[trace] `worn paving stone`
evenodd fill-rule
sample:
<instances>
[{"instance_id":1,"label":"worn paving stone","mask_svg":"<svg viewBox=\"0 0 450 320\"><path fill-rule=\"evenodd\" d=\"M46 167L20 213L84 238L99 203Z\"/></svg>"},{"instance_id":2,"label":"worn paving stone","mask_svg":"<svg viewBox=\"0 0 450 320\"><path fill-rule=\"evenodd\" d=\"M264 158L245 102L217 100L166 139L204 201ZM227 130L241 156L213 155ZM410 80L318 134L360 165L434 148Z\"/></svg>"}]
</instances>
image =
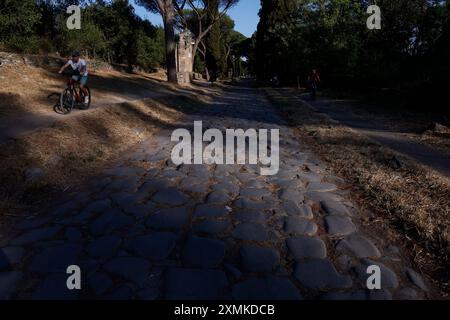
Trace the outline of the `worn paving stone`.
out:
<instances>
[{"instance_id":1,"label":"worn paving stone","mask_svg":"<svg viewBox=\"0 0 450 320\"><path fill-rule=\"evenodd\" d=\"M52 215L55 216L64 216L71 213L75 211L79 208L80 204L77 202L72 200L72 201L65 202L64 204L58 206L52 211Z\"/></svg>"},{"instance_id":2,"label":"worn paving stone","mask_svg":"<svg viewBox=\"0 0 450 320\"><path fill-rule=\"evenodd\" d=\"M87 250L89 255L95 258L105 258L112 257L117 251L122 241L120 237L113 235L109 236L98 238L88 245Z\"/></svg>"},{"instance_id":3,"label":"worn paving stone","mask_svg":"<svg viewBox=\"0 0 450 320\"><path fill-rule=\"evenodd\" d=\"M22 230L29 229L33 229L38 228L46 224L51 221L51 217L46 217L42 218L36 218L28 219L18 224L17 227L19 229L24 229Z\"/></svg>"},{"instance_id":4,"label":"worn paving stone","mask_svg":"<svg viewBox=\"0 0 450 320\"><path fill-rule=\"evenodd\" d=\"M308 192L309 191L328 192L332 192L337 190L337 186L333 184L329 183L319 182L310 182L307 187Z\"/></svg>"},{"instance_id":5,"label":"worn paving stone","mask_svg":"<svg viewBox=\"0 0 450 320\"><path fill-rule=\"evenodd\" d=\"M112 201L112 202L121 207L122 207L135 202L134 194L127 192L120 191L120 192L111 193L110 198Z\"/></svg>"},{"instance_id":6,"label":"worn paving stone","mask_svg":"<svg viewBox=\"0 0 450 320\"><path fill-rule=\"evenodd\" d=\"M325 212L330 215L341 216L349 216L350 212L348 210L341 202L330 199L323 199L325 200L321 201L321 205Z\"/></svg>"},{"instance_id":7,"label":"worn paving stone","mask_svg":"<svg viewBox=\"0 0 450 320\"><path fill-rule=\"evenodd\" d=\"M190 168L190 175L193 176L203 179L208 179L208 181L212 174L211 172L208 168L208 166L202 165L191 165Z\"/></svg>"},{"instance_id":8,"label":"worn paving stone","mask_svg":"<svg viewBox=\"0 0 450 320\"><path fill-rule=\"evenodd\" d=\"M174 169L167 169L162 171L160 177L161 177L165 179L169 179L183 178L187 176L185 174Z\"/></svg>"},{"instance_id":9,"label":"worn paving stone","mask_svg":"<svg viewBox=\"0 0 450 320\"><path fill-rule=\"evenodd\" d=\"M344 236L349 235L355 232L356 231L356 227L353 223L351 219L349 217L335 216L327 216L323 219L325 219L325 225L328 233L333 236Z\"/></svg>"},{"instance_id":10,"label":"worn paving stone","mask_svg":"<svg viewBox=\"0 0 450 320\"><path fill-rule=\"evenodd\" d=\"M104 269L108 272L114 274L123 278L126 280L131 281L138 285L144 283L150 271L150 263L146 260L141 258L131 257L117 257L112 260L104 265Z\"/></svg>"},{"instance_id":11,"label":"worn paving stone","mask_svg":"<svg viewBox=\"0 0 450 320\"><path fill-rule=\"evenodd\" d=\"M170 206L179 206L185 204L189 199L189 197L185 194L178 190L173 188L167 188L169 189L164 189L159 191L152 197L152 201L158 204Z\"/></svg>"},{"instance_id":12,"label":"worn paving stone","mask_svg":"<svg viewBox=\"0 0 450 320\"><path fill-rule=\"evenodd\" d=\"M287 278L283 278L270 276L266 278L251 278L237 284L232 287L232 297L236 300L262 300L266 301L271 300L302 300L303 298L298 289Z\"/></svg>"},{"instance_id":13,"label":"worn paving stone","mask_svg":"<svg viewBox=\"0 0 450 320\"><path fill-rule=\"evenodd\" d=\"M156 204L149 202L150 203L142 204L129 204L123 207L122 207L125 213L131 215L138 220L146 217L150 215L151 211L152 213L156 207Z\"/></svg>"},{"instance_id":14,"label":"worn paving stone","mask_svg":"<svg viewBox=\"0 0 450 320\"><path fill-rule=\"evenodd\" d=\"M78 298L79 294L79 290L69 290L66 284L67 278L67 274L63 273L64 274L50 274L43 280L39 283L36 289L32 294L32 300L73 300Z\"/></svg>"},{"instance_id":15,"label":"worn paving stone","mask_svg":"<svg viewBox=\"0 0 450 320\"><path fill-rule=\"evenodd\" d=\"M276 204L263 201L257 201L249 199L244 198L240 198L234 202L234 205L239 208L243 209L252 210L269 210L274 208L272 207Z\"/></svg>"},{"instance_id":16,"label":"worn paving stone","mask_svg":"<svg viewBox=\"0 0 450 320\"><path fill-rule=\"evenodd\" d=\"M262 247L250 246L245 245L241 247L239 254L241 263L244 268L245 269L250 272L267 273L275 271L278 267L280 263L280 256L279 252L271 248L264 248Z\"/></svg>"},{"instance_id":17,"label":"worn paving stone","mask_svg":"<svg viewBox=\"0 0 450 320\"><path fill-rule=\"evenodd\" d=\"M272 194L268 189L260 188L242 188L240 192L240 196L246 198L260 198L264 197L269 196Z\"/></svg>"},{"instance_id":18,"label":"worn paving stone","mask_svg":"<svg viewBox=\"0 0 450 320\"><path fill-rule=\"evenodd\" d=\"M230 195L224 190L217 190L219 191L214 191L208 195L207 200L208 203L213 204L225 204L232 200L231 199Z\"/></svg>"},{"instance_id":19,"label":"worn paving stone","mask_svg":"<svg viewBox=\"0 0 450 320\"><path fill-rule=\"evenodd\" d=\"M78 258L82 250L82 246L78 244L73 244L70 243L57 246L51 247L46 248L40 253L36 255L32 258L31 263L29 269L31 272L44 273L58 273L62 272L65 273L68 266L76 264Z\"/></svg>"},{"instance_id":20,"label":"worn paving stone","mask_svg":"<svg viewBox=\"0 0 450 320\"><path fill-rule=\"evenodd\" d=\"M117 288L116 288L111 292L104 297L105 300L109 300L112 301L116 300L118 301L131 300L133 297L133 292L132 288L126 285L122 285Z\"/></svg>"},{"instance_id":21,"label":"worn paving stone","mask_svg":"<svg viewBox=\"0 0 450 320\"><path fill-rule=\"evenodd\" d=\"M225 232L229 229L230 225L229 221L223 220L204 220L194 225L193 230L194 232L201 233L212 234L210 235L220 234Z\"/></svg>"},{"instance_id":22,"label":"worn paving stone","mask_svg":"<svg viewBox=\"0 0 450 320\"><path fill-rule=\"evenodd\" d=\"M150 196L150 194L159 190L164 190L170 188L170 184L169 181L163 179L157 178L153 178L153 177L143 183L142 185L138 190L138 192Z\"/></svg>"},{"instance_id":23,"label":"worn paving stone","mask_svg":"<svg viewBox=\"0 0 450 320\"><path fill-rule=\"evenodd\" d=\"M185 186L183 189L184 191L194 193L203 194L207 193L208 189L208 185L206 184L191 184L193 185Z\"/></svg>"},{"instance_id":24,"label":"worn paving stone","mask_svg":"<svg viewBox=\"0 0 450 320\"><path fill-rule=\"evenodd\" d=\"M268 239L268 235L267 231L263 225L262 224L254 223L242 223L238 225L237 225L234 231L233 232L233 236L238 239L242 240L255 241L265 241Z\"/></svg>"},{"instance_id":25,"label":"worn paving stone","mask_svg":"<svg viewBox=\"0 0 450 320\"><path fill-rule=\"evenodd\" d=\"M299 173L299 178L303 181L307 183L310 182L319 182L322 180L322 176L319 174L312 172L302 172L304 173Z\"/></svg>"},{"instance_id":26,"label":"worn paving stone","mask_svg":"<svg viewBox=\"0 0 450 320\"><path fill-rule=\"evenodd\" d=\"M196 236L189 236L184 246L183 257L183 264L188 267L213 268L219 266L222 262L224 258L225 254L225 245L223 241L198 237Z\"/></svg>"},{"instance_id":27,"label":"worn paving stone","mask_svg":"<svg viewBox=\"0 0 450 320\"><path fill-rule=\"evenodd\" d=\"M19 246L27 244L34 243L52 238L61 230L61 228L57 226L52 226L54 227L47 227L31 230L24 233L11 241L10 242L9 244L13 246Z\"/></svg>"},{"instance_id":28,"label":"worn paving stone","mask_svg":"<svg viewBox=\"0 0 450 320\"><path fill-rule=\"evenodd\" d=\"M190 176L183 178L180 183L180 187L183 189L185 188L189 188L190 186L199 184L206 185L208 184L208 179L200 179L197 177Z\"/></svg>"},{"instance_id":29,"label":"worn paving stone","mask_svg":"<svg viewBox=\"0 0 450 320\"><path fill-rule=\"evenodd\" d=\"M70 241L79 241L81 240L83 236L81 232L78 228L72 227L67 227L65 233L65 237Z\"/></svg>"},{"instance_id":30,"label":"worn paving stone","mask_svg":"<svg viewBox=\"0 0 450 320\"><path fill-rule=\"evenodd\" d=\"M94 212L99 213L104 211L110 208L112 203L111 202L109 199L102 199L100 200L96 200L88 204L83 210L83 211L88 212Z\"/></svg>"},{"instance_id":31,"label":"worn paving stone","mask_svg":"<svg viewBox=\"0 0 450 320\"><path fill-rule=\"evenodd\" d=\"M235 218L241 222L249 222L264 223L266 222L268 218L268 214L262 211L241 210L235 213Z\"/></svg>"},{"instance_id":32,"label":"worn paving stone","mask_svg":"<svg viewBox=\"0 0 450 320\"><path fill-rule=\"evenodd\" d=\"M178 230L182 229L187 222L189 216L187 210L183 206L179 208L173 208L163 209L159 210L153 214L147 219L146 224L149 227L159 229L163 229Z\"/></svg>"},{"instance_id":33,"label":"worn paving stone","mask_svg":"<svg viewBox=\"0 0 450 320\"><path fill-rule=\"evenodd\" d=\"M294 189L284 188L279 191L279 198L284 201L291 201L297 204L299 204L303 202L304 200L304 196L301 192L296 189Z\"/></svg>"},{"instance_id":34,"label":"worn paving stone","mask_svg":"<svg viewBox=\"0 0 450 320\"><path fill-rule=\"evenodd\" d=\"M428 291L428 289L422 277L416 272L410 268L409 267L406 271L406 274L408 278L411 282L413 284L420 289L424 291Z\"/></svg>"},{"instance_id":35,"label":"worn paving stone","mask_svg":"<svg viewBox=\"0 0 450 320\"><path fill-rule=\"evenodd\" d=\"M168 300L217 300L225 298L227 294L226 290L229 284L224 271L202 269L204 270L176 268L169 268L165 274L164 298Z\"/></svg>"},{"instance_id":36,"label":"worn paving stone","mask_svg":"<svg viewBox=\"0 0 450 320\"><path fill-rule=\"evenodd\" d=\"M239 192L239 185L232 183L224 182L220 182L222 183L219 183L212 185L212 189L215 191L224 191L234 195L237 195Z\"/></svg>"},{"instance_id":37,"label":"worn paving stone","mask_svg":"<svg viewBox=\"0 0 450 320\"><path fill-rule=\"evenodd\" d=\"M242 277L242 273L236 265L229 263L225 263L224 266L225 269L231 279L238 280Z\"/></svg>"},{"instance_id":38,"label":"worn paving stone","mask_svg":"<svg viewBox=\"0 0 450 320\"><path fill-rule=\"evenodd\" d=\"M107 275L105 273L99 272L95 272L95 273L88 277L88 284L90 288L97 296L101 296L113 286L113 282L111 278Z\"/></svg>"},{"instance_id":39,"label":"worn paving stone","mask_svg":"<svg viewBox=\"0 0 450 320\"><path fill-rule=\"evenodd\" d=\"M11 269L14 265L20 262L25 252L24 248L18 247L6 247L0 249L0 271L3 271Z\"/></svg>"},{"instance_id":40,"label":"worn paving stone","mask_svg":"<svg viewBox=\"0 0 450 320\"><path fill-rule=\"evenodd\" d=\"M284 229L288 234L307 235L311 236L316 234L318 230L318 229L317 225L313 222L299 217L290 216L292 217L286 217L285 220L284 225Z\"/></svg>"},{"instance_id":41,"label":"worn paving stone","mask_svg":"<svg viewBox=\"0 0 450 320\"><path fill-rule=\"evenodd\" d=\"M295 268L294 276L304 287L316 290L337 289L344 289L352 287L352 281L350 277L340 275L330 261L323 259L316 259L303 262L298 262Z\"/></svg>"},{"instance_id":42,"label":"worn paving stone","mask_svg":"<svg viewBox=\"0 0 450 320\"><path fill-rule=\"evenodd\" d=\"M63 219L58 221L58 224L70 226L79 226L87 224L96 214L95 212L91 211L86 211L84 210L74 216Z\"/></svg>"},{"instance_id":43,"label":"worn paving stone","mask_svg":"<svg viewBox=\"0 0 450 320\"><path fill-rule=\"evenodd\" d=\"M350 251L354 255L359 258L370 258L368 257L376 258L381 256L381 254L377 247L373 243L372 241L365 237L360 235L351 235L338 243L337 248L340 251Z\"/></svg>"},{"instance_id":44,"label":"worn paving stone","mask_svg":"<svg viewBox=\"0 0 450 320\"><path fill-rule=\"evenodd\" d=\"M221 206L209 204L204 204L196 207L195 212L195 217L202 218L221 218L226 216L229 214L229 210L224 206Z\"/></svg>"},{"instance_id":45,"label":"worn paving stone","mask_svg":"<svg viewBox=\"0 0 450 320\"><path fill-rule=\"evenodd\" d=\"M266 187L266 182L262 180L257 179L253 179L249 181L245 181L243 184L243 188L256 188L261 189Z\"/></svg>"},{"instance_id":46,"label":"worn paving stone","mask_svg":"<svg viewBox=\"0 0 450 320\"><path fill-rule=\"evenodd\" d=\"M163 260L169 257L175 247L176 243L176 236L174 233L166 232L159 232L151 234L145 235L128 241L125 246L129 250L134 253L151 260Z\"/></svg>"},{"instance_id":47,"label":"worn paving stone","mask_svg":"<svg viewBox=\"0 0 450 320\"><path fill-rule=\"evenodd\" d=\"M296 260L299 260L307 258L314 258L321 259L326 258L327 254L326 245L321 239L313 237L303 236L292 238L287 239L287 245L291 253Z\"/></svg>"},{"instance_id":48,"label":"worn paving stone","mask_svg":"<svg viewBox=\"0 0 450 320\"><path fill-rule=\"evenodd\" d=\"M241 183L245 183L254 179L257 177L255 173L242 172L239 172L235 173L235 175L239 180Z\"/></svg>"},{"instance_id":49,"label":"worn paving stone","mask_svg":"<svg viewBox=\"0 0 450 320\"><path fill-rule=\"evenodd\" d=\"M299 205L292 201L288 201L283 203L283 207L287 214L291 216L298 216L307 219L311 219L314 217L313 212L310 206L306 205Z\"/></svg>"},{"instance_id":50,"label":"worn paving stone","mask_svg":"<svg viewBox=\"0 0 450 320\"><path fill-rule=\"evenodd\" d=\"M375 265L380 267L381 275L381 286L383 289L388 288L398 288L399 284L398 278L394 271L389 268L383 264L369 259L362 259L360 264L354 267L357 274L362 285L366 285L367 280L370 275L366 273L369 266Z\"/></svg>"},{"instance_id":51,"label":"worn paving stone","mask_svg":"<svg viewBox=\"0 0 450 320\"><path fill-rule=\"evenodd\" d=\"M277 188L292 188L294 189L301 188L303 185L302 181L298 180L286 179L282 179L276 178L278 179L272 180L271 179L270 183Z\"/></svg>"},{"instance_id":52,"label":"worn paving stone","mask_svg":"<svg viewBox=\"0 0 450 320\"><path fill-rule=\"evenodd\" d=\"M0 300L7 300L11 299L16 292L19 284L23 278L23 276L22 272L16 271L8 271L6 272L0 272Z\"/></svg>"},{"instance_id":53,"label":"worn paving stone","mask_svg":"<svg viewBox=\"0 0 450 320\"><path fill-rule=\"evenodd\" d=\"M92 222L90 229L91 233L96 236L101 235L108 234L114 231L125 227L130 225L134 222L132 218L124 214L118 209L112 209L105 212Z\"/></svg>"}]
</instances>

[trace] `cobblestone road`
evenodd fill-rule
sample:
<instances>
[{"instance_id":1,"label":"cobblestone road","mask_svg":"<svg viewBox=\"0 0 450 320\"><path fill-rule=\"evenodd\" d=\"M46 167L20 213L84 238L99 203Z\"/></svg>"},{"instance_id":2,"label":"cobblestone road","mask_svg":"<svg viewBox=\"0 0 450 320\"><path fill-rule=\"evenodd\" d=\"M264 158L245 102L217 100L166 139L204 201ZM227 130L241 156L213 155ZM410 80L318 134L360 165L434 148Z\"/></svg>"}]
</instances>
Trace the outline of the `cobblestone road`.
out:
<instances>
[{"instance_id":1,"label":"cobblestone road","mask_svg":"<svg viewBox=\"0 0 450 320\"><path fill-rule=\"evenodd\" d=\"M176 124L174 128L192 128L194 120L202 120L205 128L280 129L280 172L274 176L260 176L258 167L247 165L184 165L177 167L170 160L172 130L162 129L152 141L147 141L126 154L116 165L66 197L59 198L33 218L18 222L13 229L3 231L0 241L0 299L239 299L426 299L428 290L421 276L409 267L409 262L403 260L397 247L384 242L382 233L374 238L364 234L358 224L361 212L347 200L346 191L337 188L343 182L331 173L306 147L296 140L292 129L285 125L262 94L257 89L238 87L229 90L206 110L189 115ZM69 291L66 286L66 267L75 264L82 269L82 291ZM367 267L375 264L381 267L382 290L366 291Z\"/></svg>"}]
</instances>

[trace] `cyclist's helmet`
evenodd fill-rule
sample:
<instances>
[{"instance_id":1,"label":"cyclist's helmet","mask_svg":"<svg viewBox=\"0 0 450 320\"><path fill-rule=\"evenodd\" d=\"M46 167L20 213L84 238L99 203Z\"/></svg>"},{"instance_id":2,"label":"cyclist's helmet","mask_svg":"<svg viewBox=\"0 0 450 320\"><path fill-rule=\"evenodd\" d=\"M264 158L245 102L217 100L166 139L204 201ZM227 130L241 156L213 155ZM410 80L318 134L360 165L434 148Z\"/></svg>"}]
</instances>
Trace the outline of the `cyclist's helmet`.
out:
<instances>
[{"instance_id":1,"label":"cyclist's helmet","mask_svg":"<svg viewBox=\"0 0 450 320\"><path fill-rule=\"evenodd\" d=\"M80 57L80 55L79 51L74 51L71 56L74 57Z\"/></svg>"}]
</instances>

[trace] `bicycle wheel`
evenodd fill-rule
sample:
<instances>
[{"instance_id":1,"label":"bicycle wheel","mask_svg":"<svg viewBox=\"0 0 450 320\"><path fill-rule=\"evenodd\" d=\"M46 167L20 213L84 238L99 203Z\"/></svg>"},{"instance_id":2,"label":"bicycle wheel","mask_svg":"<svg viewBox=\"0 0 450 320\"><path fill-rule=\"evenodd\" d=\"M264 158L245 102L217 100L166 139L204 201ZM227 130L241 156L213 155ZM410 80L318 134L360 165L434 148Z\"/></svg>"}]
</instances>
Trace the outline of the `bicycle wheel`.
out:
<instances>
[{"instance_id":1,"label":"bicycle wheel","mask_svg":"<svg viewBox=\"0 0 450 320\"><path fill-rule=\"evenodd\" d=\"M67 114L71 112L74 107L75 103L75 100L73 96L72 91L68 88L66 88L61 94L60 96L60 100L59 109L63 114Z\"/></svg>"},{"instance_id":2,"label":"bicycle wheel","mask_svg":"<svg viewBox=\"0 0 450 320\"><path fill-rule=\"evenodd\" d=\"M90 108L91 102L91 92L89 88L90 87L85 86L85 88L88 92L88 103L84 103L85 95L83 91L81 90L80 89L80 94L82 103L80 105L80 109L86 110Z\"/></svg>"}]
</instances>

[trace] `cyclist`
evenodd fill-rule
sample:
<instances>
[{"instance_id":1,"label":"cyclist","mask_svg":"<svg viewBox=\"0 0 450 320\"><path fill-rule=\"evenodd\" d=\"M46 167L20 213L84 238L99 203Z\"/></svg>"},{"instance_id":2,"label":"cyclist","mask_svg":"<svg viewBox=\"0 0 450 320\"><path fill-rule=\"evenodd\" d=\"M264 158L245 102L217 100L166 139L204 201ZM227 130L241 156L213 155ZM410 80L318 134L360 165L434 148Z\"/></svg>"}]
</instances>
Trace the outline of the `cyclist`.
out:
<instances>
[{"instance_id":1,"label":"cyclist","mask_svg":"<svg viewBox=\"0 0 450 320\"><path fill-rule=\"evenodd\" d=\"M87 104L89 103L89 95L88 91L85 87L87 83L88 79L88 73L87 64L85 59L81 59L79 52L76 51L72 53L72 58L68 60L68 62L59 70L59 74L62 74L64 70L70 66L72 67L73 73L72 78L80 83L80 88L84 94L84 103Z\"/></svg>"},{"instance_id":2,"label":"cyclist","mask_svg":"<svg viewBox=\"0 0 450 320\"><path fill-rule=\"evenodd\" d=\"M316 69L313 69L311 74L308 78L308 80L311 90L311 98L314 100L316 97L317 90L318 86L321 81L319 74Z\"/></svg>"}]
</instances>

